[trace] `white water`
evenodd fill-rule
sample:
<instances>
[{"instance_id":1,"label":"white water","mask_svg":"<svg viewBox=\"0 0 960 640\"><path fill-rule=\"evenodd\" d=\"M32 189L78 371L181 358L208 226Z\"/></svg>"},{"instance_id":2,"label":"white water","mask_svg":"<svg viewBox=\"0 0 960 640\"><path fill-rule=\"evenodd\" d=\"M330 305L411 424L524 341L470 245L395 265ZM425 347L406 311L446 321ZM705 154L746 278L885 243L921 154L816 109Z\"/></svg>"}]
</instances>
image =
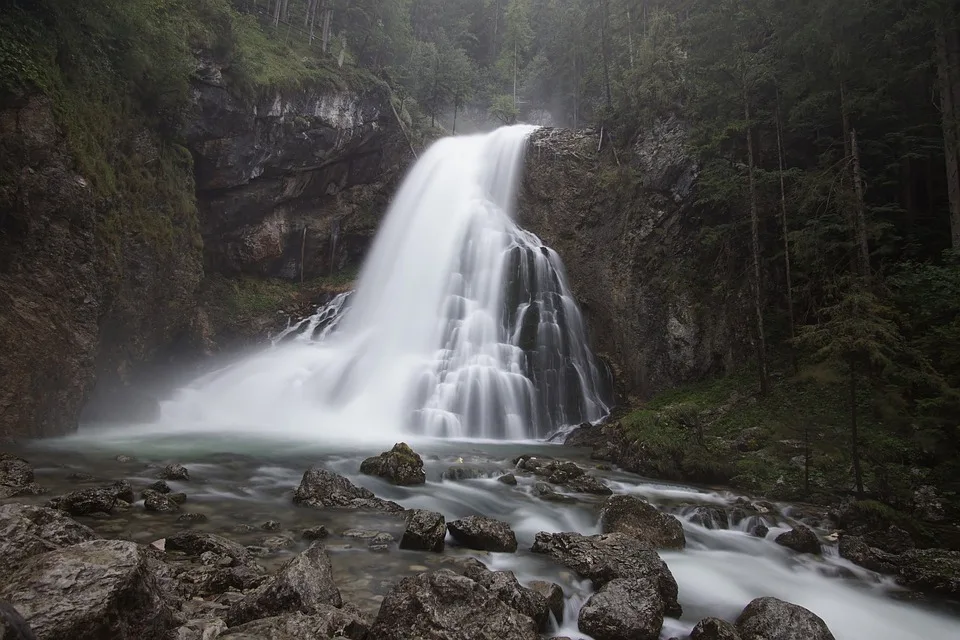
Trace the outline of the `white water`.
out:
<instances>
[{"instance_id":1,"label":"white water","mask_svg":"<svg viewBox=\"0 0 960 640\"><path fill-rule=\"evenodd\" d=\"M485 135L446 138L435 143L415 166L402 185L378 233L354 294L341 297L278 337L273 348L199 380L164 406L161 429L183 431L264 432L280 436L383 440L413 433L430 437L520 440L544 437L559 427L599 419L606 413L598 368L588 348L582 317L567 286L560 259L535 236L517 227L512 217L525 146L532 127L514 125Z\"/></svg>"}]
</instances>

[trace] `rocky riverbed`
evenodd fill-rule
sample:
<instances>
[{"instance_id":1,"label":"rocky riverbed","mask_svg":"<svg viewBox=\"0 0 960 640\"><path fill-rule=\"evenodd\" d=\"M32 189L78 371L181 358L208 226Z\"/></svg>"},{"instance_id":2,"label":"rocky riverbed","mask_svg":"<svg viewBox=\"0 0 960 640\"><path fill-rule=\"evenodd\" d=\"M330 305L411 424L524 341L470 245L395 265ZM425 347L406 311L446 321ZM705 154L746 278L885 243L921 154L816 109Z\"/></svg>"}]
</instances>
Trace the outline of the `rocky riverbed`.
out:
<instances>
[{"instance_id":1,"label":"rocky riverbed","mask_svg":"<svg viewBox=\"0 0 960 640\"><path fill-rule=\"evenodd\" d=\"M771 503L718 490L654 482L590 459L588 449L523 443L411 442L413 448L383 443L337 447L232 434L187 435L123 429L7 448L0 461L0 618L13 638L176 638L180 640L343 637L358 639L589 638L600 640L676 638L889 639L950 637L960 622L955 600L960 592L960 554L940 550L890 549L897 532L863 537L842 515L819 509Z\"/></svg>"}]
</instances>

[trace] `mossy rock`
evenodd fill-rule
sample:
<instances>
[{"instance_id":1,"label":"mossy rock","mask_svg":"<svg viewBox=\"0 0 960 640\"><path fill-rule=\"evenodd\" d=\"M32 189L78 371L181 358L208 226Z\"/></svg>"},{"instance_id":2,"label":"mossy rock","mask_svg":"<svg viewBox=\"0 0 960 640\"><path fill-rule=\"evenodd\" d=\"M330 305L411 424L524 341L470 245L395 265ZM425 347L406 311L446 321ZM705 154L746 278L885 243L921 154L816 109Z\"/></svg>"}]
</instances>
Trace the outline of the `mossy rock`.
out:
<instances>
[{"instance_id":1,"label":"mossy rock","mask_svg":"<svg viewBox=\"0 0 960 640\"><path fill-rule=\"evenodd\" d=\"M411 485L424 484L426 480L422 458L405 443L401 442L396 444L390 451L366 459L361 463L360 472L365 474L381 477L396 485Z\"/></svg>"}]
</instances>

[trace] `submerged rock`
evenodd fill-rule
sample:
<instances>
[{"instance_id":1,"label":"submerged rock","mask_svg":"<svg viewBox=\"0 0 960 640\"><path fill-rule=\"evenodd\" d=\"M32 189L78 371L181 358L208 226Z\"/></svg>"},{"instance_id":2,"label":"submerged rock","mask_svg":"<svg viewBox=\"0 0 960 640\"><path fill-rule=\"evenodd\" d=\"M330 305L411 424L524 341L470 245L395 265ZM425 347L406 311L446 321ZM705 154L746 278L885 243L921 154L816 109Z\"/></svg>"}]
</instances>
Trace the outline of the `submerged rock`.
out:
<instances>
[{"instance_id":1,"label":"submerged rock","mask_svg":"<svg viewBox=\"0 0 960 640\"><path fill-rule=\"evenodd\" d=\"M898 583L923 592L954 598L960 597L960 552L956 551L940 549L914 549L905 553L899 558L898 569Z\"/></svg>"},{"instance_id":2,"label":"submerged rock","mask_svg":"<svg viewBox=\"0 0 960 640\"><path fill-rule=\"evenodd\" d=\"M146 492L151 490L163 494L168 494L172 492L172 490L167 483L163 480L158 480L150 485L141 495L145 494Z\"/></svg>"},{"instance_id":3,"label":"submerged rock","mask_svg":"<svg viewBox=\"0 0 960 640\"><path fill-rule=\"evenodd\" d=\"M169 496L149 489L144 492L144 508L148 511L164 513L175 512L180 510L180 505Z\"/></svg>"},{"instance_id":4,"label":"submerged rock","mask_svg":"<svg viewBox=\"0 0 960 640\"><path fill-rule=\"evenodd\" d=\"M664 618L664 604L656 579L622 579L618 578L608 582L601 587L598 592L589 598L580 611L578 621L578 628L598 640L659 640Z\"/></svg>"},{"instance_id":5,"label":"submerged rock","mask_svg":"<svg viewBox=\"0 0 960 640\"><path fill-rule=\"evenodd\" d=\"M341 595L333 579L330 560L322 543L318 542L286 563L273 578L231 606L226 618L230 627L261 618L296 612L310 615L322 612L327 606L340 607L342 603Z\"/></svg>"},{"instance_id":6,"label":"submerged rock","mask_svg":"<svg viewBox=\"0 0 960 640\"><path fill-rule=\"evenodd\" d=\"M322 525L321 525L301 530L301 537L307 540L318 540L326 538L329 536L329 531Z\"/></svg>"},{"instance_id":7,"label":"submerged rock","mask_svg":"<svg viewBox=\"0 0 960 640\"><path fill-rule=\"evenodd\" d=\"M51 500L49 504L54 507L75 516L82 516L97 513L111 513L117 500L117 495L111 488L103 487L77 490Z\"/></svg>"},{"instance_id":8,"label":"submerged rock","mask_svg":"<svg viewBox=\"0 0 960 640\"><path fill-rule=\"evenodd\" d=\"M27 460L10 454L0 453L0 485L10 487L23 487L31 484L34 480L34 470Z\"/></svg>"},{"instance_id":9,"label":"submerged rock","mask_svg":"<svg viewBox=\"0 0 960 640\"><path fill-rule=\"evenodd\" d=\"M384 599L368 637L378 640L409 640L414 637L435 640L536 640L540 637L533 619L516 611L474 580L446 569L403 579Z\"/></svg>"},{"instance_id":10,"label":"submerged rock","mask_svg":"<svg viewBox=\"0 0 960 640\"><path fill-rule=\"evenodd\" d=\"M654 548L681 549L685 547L685 538L682 526L678 519L662 512L646 501L633 496L623 495L615 495L606 500L601 510L600 517L602 530L606 533L623 533L634 537L648 544Z\"/></svg>"},{"instance_id":11,"label":"submerged rock","mask_svg":"<svg viewBox=\"0 0 960 640\"><path fill-rule=\"evenodd\" d=\"M558 623L562 623L565 603L565 599L563 591L561 587L555 583L545 581L535 580L530 582L527 587L543 596L547 603L549 609Z\"/></svg>"},{"instance_id":12,"label":"submerged rock","mask_svg":"<svg viewBox=\"0 0 960 640\"><path fill-rule=\"evenodd\" d=\"M312 467L305 472L293 498L295 504L317 508L334 507L378 510L390 512L399 512L405 509L398 504L378 498L368 490L357 486L344 477L321 468Z\"/></svg>"},{"instance_id":13,"label":"submerged rock","mask_svg":"<svg viewBox=\"0 0 960 640\"><path fill-rule=\"evenodd\" d=\"M612 495L613 491L606 485L604 481L596 477L589 475L582 475L563 484L568 490L579 493L584 493L596 495Z\"/></svg>"},{"instance_id":14,"label":"submerged rock","mask_svg":"<svg viewBox=\"0 0 960 640\"><path fill-rule=\"evenodd\" d=\"M484 478L488 475L483 469L476 467L464 465L455 465L446 469L440 477L444 480L449 480L458 481L472 479Z\"/></svg>"},{"instance_id":15,"label":"submerged rock","mask_svg":"<svg viewBox=\"0 0 960 640\"><path fill-rule=\"evenodd\" d=\"M217 637L221 640L313 640L321 638L349 638L353 640L363 640L368 637L369 626L357 613L329 606L319 606L316 613L312 615L296 613L264 618L231 628Z\"/></svg>"},{"instance_id":16,"label":"submerged rock","mask_svg":"<svg viewBox=\"0 0 960 640\"><path fill-rule=\"evenodd\" d=\"M169 630L175 626L175 616L165 593L157 583L147 551L133 542L101 540L95 540L52 551L30 559L0 587L0 597L9 601L26 619L38 638L81 640L166 640Z\"/></svg>"},{"instance_id":17,"label":"submerged rock","mask_svg":"<svg viewBox=\"0 0 960 640\"><path fill-rule=\"evenodd\" d=\"M515 552L518 546L515 534L507 523L481 516L471 516L448 523L447 528L455 540L462 545L472 549L499 552Z\"/></svg>"},{"instance_id":18,"label":"submerged rock","mask_svg":"<svg viewBox=\"0 0 960 640\"><path fill-rule=\"evenodd\" d=\"M708 529L728 529L728 518L726 512L722 509L718 507L704 506L697 506L689 516L689 521Z\"/></svg>"},{"instance_id":19,"label":"submerged rock","mask_svg":"<svg viewBox=\"0 0 960 640\"><path fill-rule=\"evenodd\" d=\"M443 551L447 528L443 515L437 512L419 509L408 510L406 515L407 525L399 544L400 549L406 549L439 552Z\"/></svg>"},{"instance_id":20,"label":"submerged rock","mask_svg":"<svg viewBox=\"0 0 960 640\"><path fill-rule=\"evenodd\" d=\"M45 507L20 504L0 505L0 576L8 576L29 558L54 550L99 538L93 530L65 516L62 512Z\"/></svg>"},{"instance_id":21,"label":"submerged rock","mask_svg":"<svg viewBox=\"0 0 960 640\"><path fill-rule=\"evenodd\" d=\"M841 557L870 570L885 573L891 573L896 571L896 565L899 559L898 557L870 546L862 538L855 536L841 535L839 540L838 551Z\"/></svg>"},{"instance_id":22,"label":"submerged rock","mask_svg":"<svg viewBox=\"0 0 960 640\"><path fill-rule=\"evenodd\" d=\"M186 481L190 479L188 469L180 464L170 464L165 467L159 472L157 477L162 480Z\"/></svg>"},{"instance_id":23,"label":"submerged rock","mask_svg":"<svg viewBox=\"0 0 960 640\"><path fill-rule=\"evenodd\" d=\"M734 625L721 619L709 617L702 620L694 627L689 636L688 640L741 640L740 636L737 631Z\"/></svg>"},{"instance_id":24,"label":"submerged rock","mask_svg":"<svg viewBox=\"0 0 960 640\"><path fill-rule=\"evenodd\" d=\"M542 500L556 502L576 502L573 497L561 494L557 492L548 484L544 482L535 482L533 489L533 495L541 499Z\"/></svg>"},{"instance_id":25,"label":"submerged rock","mask_svg":"<svg viewBox=\"0 0 960 640\"><path fill-rule=\"evenodd\" d=\"M396 485L411 485L422 484L426 483L426 478L421 457L405 443L401 442L396 444L390 451L382 453L378 456L367 458L361 463L360 472L364 474L378 476L386 479Z\"/></svg>"},{"instance_id":26,"label":"submerged rock","mask_svg":"<svg viewBox=\"0 0 960 640\"><path fill-rule=\"evenodd\" d=\"M791 549L799 553L817 554L821 553L821 546L817 536L812 529L803 525L798 525L789 531L781 534L775 538L775 542L780 545Z\"/></svg>"},{"instance_id":27,"label":"submerged rock","mask_svg":"<svg viewBox=\"0 0 960 640\"><path fill-rule=\"evenodd\" d=\"M516 486L517 484L517 480L515 474L510 473L499 476L497 479L500 482L507 485Z\"/></svg>"},{"instance_id":28,"label":"submerged rock","mask_svg":"<svg viewBox=\"0 0 960 640\"><path fill-rule=\"evenodd\" d=\"M36 637L27 622L19 612L7 602L0 601L0 639L5 640L36 640Z\"/></svg>"},{"instance_id":29,"label":"submerged rock","mask_svg":"<svg viewBox=\"0 0 960 640\"><path fill-rule=\"evenodd\" d=\"M214 534L198 531L180 531L166 538L165 547L167 551L180 551L195 557L200 557L205 553L211 553L217 556L229 558L231 561L228 566L245 565L256 565L254 558L246 548L235 542Z\"/></svg>"},{"instance_id":30,"label":"submerged rock","mask_svg":"<svg viewBox=\"0 0 960 640\"><path fill-rule=\"evenodd\" d=\"M757 598L749 603L736 620L736 629L742 640L834 640L834 636L821 618L806 608L771 597Z\"/></svg>"}]
</instances>

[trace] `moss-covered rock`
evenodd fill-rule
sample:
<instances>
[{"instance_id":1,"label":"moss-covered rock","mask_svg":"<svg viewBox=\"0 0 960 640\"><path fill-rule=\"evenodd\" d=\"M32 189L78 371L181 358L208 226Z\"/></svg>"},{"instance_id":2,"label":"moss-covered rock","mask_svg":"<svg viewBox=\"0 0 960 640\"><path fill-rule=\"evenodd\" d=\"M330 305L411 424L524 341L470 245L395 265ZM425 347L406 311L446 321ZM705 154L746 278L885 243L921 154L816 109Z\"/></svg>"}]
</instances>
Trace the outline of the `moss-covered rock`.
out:
<instances>
[{"instance_id":1,"label":"moss-covered rock","mask_svg":"<svg viewBox=\"0 0 960 640\"><path fill-rule=\"evenodd\" d=\"M384 452L378 456L367 458L361 463L360 472L369 475L379 476L397 485L409 485L424 484L426 480L422 458L405 443L401 442L396 444L390 451Z\"/></svg>"}]
</instances>

